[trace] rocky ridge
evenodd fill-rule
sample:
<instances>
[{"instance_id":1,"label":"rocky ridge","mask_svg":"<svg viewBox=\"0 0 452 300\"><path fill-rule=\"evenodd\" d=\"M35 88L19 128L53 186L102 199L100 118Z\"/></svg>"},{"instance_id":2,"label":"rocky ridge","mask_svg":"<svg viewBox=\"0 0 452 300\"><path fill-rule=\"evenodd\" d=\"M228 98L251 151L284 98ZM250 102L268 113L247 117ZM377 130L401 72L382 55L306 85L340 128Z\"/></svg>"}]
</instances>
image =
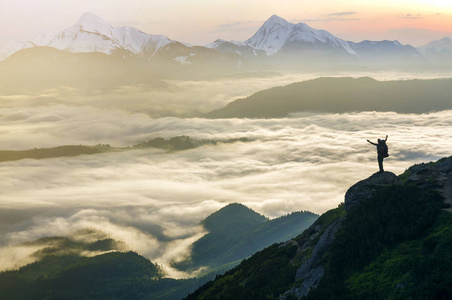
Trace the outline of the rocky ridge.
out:
<instances>
[{"instance_id":1,"label":"rocky ridge","mask_svg":"<svg viewBox=\"0 0 452 300\"><path fill-rule=\"evenodd\" d=\"M447 157L436 162L424 163L412 166L404 174L397 176L391 172L376 173L350 187L345 194L344 208L346 212L350 212L355 207L362 201L371 198L378 187L394 185L400 185L404 183L414 184L424 189L432 188L438 191L445 199L445 203L452 205L452 157ZM295 281L302 281L302 284L289 290L279 297L282 300L293 296L299 299L308 294L310 290L316 288L321 279L324 274L325 266L322 259L335 237L337 231L340 229L342 222L346 216L345 215L334 221L326 227L319 225L317 221L303 233L298 239L298 243L294 243L299 247L299 253L305 252L307 248L312 247L312 252L308 259L306 259L296 271ZM316 244L308 243L318 239ZM445 210L452 212L450 207Z\"/></svg>"},{"instance_id":2,"label":"rocky ridge","mask_svg":"<svg viewBox=\"0 0 452 300\"><path fill-rule=\"evenodd\" d=\"M436 162L424 163L418 164L411 167L403 174L401 176L404 181L414 184L423 188L432 188L438 191L444 198L444 202L450 206L452 206L452 156L447 158L443 158ZM452 208L450 207L445 210L452 212Z\"/></svg>"},{"instance_id":3,"label":"rocky ridge","mask_svg":"<svg viewBox=\"0 0 452 300\"><path fill-rule=\"evenodd\" d=\"M293 288L288 292L284 295L292 294L299 298L308 294L309 290L316 287L324 273L324 266L321 264L319 264L320 259L323 257L328 247L334 239L336 233L339 229L343 219L339 219L328 226L321 236L318 242L315 246L310 257L298 268L295 279L296 281L301 280L303 281L302 285L297 288ZM281 298L285 299L283 295Z\"/></svg>"}]
</instances>

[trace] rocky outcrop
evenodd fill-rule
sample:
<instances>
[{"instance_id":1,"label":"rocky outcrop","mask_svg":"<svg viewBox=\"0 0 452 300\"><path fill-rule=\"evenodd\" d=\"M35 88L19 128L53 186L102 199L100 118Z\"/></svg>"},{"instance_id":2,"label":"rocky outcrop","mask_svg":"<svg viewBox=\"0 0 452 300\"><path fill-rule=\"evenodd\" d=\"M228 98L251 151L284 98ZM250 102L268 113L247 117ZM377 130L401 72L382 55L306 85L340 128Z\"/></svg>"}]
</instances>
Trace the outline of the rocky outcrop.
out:
<instances>
[{"instance_id":1,"label":"rocky outcrop","mask_svg":"<svg viewBox=\"0 0 452 300\"><path fill-rule=\"evenodd\" d=\"M343 219L339 219L330 224L320 237L320 238L313 250L311 256L301 265L297 271L295 281L304 280L301 286L293 288L285 293L285 295L281 296L280 299L286 299L286 296L290 294L296 296L294 297L300 298L308 294L309 290L316 287L324 273L324 266L318 263L323 257L332 241L333 241L336 233L339 229Z\"/></svg>"},{"instance_id":2,"label":"rocky outcrop","mask_svg":"<svg viewBox=\"0 0 452 300\"><path fill-rule=\"evenodd\" d=\"M373 194L378 187L400 184L407 182L417 185L424 189L429 189L433 188L437 190L445 197L446 201L452 203L452 157L445 158L433 163L424 163L410 167L406 172L398 177L393 173L389 172L377 173L351 186L346 193L344 207L348 213L363 200L371 198ZM299 253L308 253L312 249L310 256L301 264L296 273L294 286L279 297L280 300L291 299L295 298L299 299L307 295L311 289L316 288L323 276L327 267L324 263L325 255L335 238L336 234L341 227L342 221L347 217L342 216L328 225L322 225L322 222L316 222L308 228L295 244L299 246ZM448 209L452 212L452 208Z\"/></svg>"},{"instance_id":3,"label":"rocky outcrop","mask_svg":"<svg viewBox=\"0 0 452 300\"><path fill-rule=\"evenodd\" d=\"M376 187L396 184L400 184L401 182L399 178L395 174L391 172L384 172L380 173L376 173L368 178L358 182L348 189L345 195L345 210L348 212L359 203L364 199L367 199L371 197L376 188Z\"/></svg>"},{"instance_id":4,"label":"rocky outcrop","mask_svg":"<svg viewBox=\"0 0 452 300\"><path fill-rule=\"evenodd\" d=\"M306 239L300 246L301 251L305 250L309 240L315 240L320 233L317 243L313 247L311 255L301 265L296 272L295 281L301 282L301 285L292 288L279 297L281 300L289 298L289 295L294 296L298 299L308 294L310 290L316 287L320 281L324 273L325 266L321 262L330 245L333 241L337 232L341 226L343 218L340 218L328 225L324 231L321 226L315 223L307 230ZM390 172L384 172L374 174L368 178L357 183L348 190L345 196L345 210L348 212L362 200L370 198L377 187L387 185L398 184L401 182L396 175Z\"/></svg>"},{"instance_id":5,"label":"rocky outcrop","mask_svg":"<svg viewBox=\"0 0 452 300\"><path fill-rule=\"evenodd\" d=\"M442 187L447 180L449 174L452 173L452 158L451 157L440 160L435 163L423 163L415 165L411 167L407 170L407 181L411 182L419 186L423 187L435 185L438 187Z\"/></svg>"},{"instance_id":6,"label":"rocky outcrop","mask_svg":"<svg viewBox=\"0 0 452 300\"><path fill-rule=\"evenodd\" d=\"M423 163L415 165L411 167L407 170L403 176L406 181L417 185L423 188L432 188L437 190L444 198L445 202L452 206L452 155L451 157L440 159L439 161L432 163ZM452 212L452 208L447 208L448 211Z\"/></svg>"}]
</instances>

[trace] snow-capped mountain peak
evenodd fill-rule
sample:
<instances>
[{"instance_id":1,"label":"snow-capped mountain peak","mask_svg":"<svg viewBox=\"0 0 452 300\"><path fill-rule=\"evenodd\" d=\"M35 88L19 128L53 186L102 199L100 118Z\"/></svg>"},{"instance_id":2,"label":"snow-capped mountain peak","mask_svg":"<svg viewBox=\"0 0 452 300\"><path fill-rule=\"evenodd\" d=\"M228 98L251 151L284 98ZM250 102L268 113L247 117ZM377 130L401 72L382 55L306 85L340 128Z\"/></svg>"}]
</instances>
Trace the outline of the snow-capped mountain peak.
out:
<instances>
[{"instance_id":1,"label":"snow-capped mountain peak","mask_svg":"<svg viewBox=\"0 0 452 300\"><path fill-rule=\"evenodd\" d=\"M288 37L293 29L293 24L290 23L276 15L273 15L261 26L254 36L244 42L253 47L253 48L266 51L267 55L272 55L279 51L286 42Z\"/></svg>"},{"instance_id":2,"label":"snow-capped mountain peak","mask_svg":"<svg viewBox=\"0 0 452 300\"><path fill-rule=\"evenodd\" d=\"M91 13L84 13L75 24L68 28L59 32L44 32L25 42L10 43L4 47L0 49L0 61L20 50L32 47L41 46L46 46L75 53L82 52L99 52L111 54L118 50L125 50L135 54L140 54L153 55L160 49L173 41L167 37L162 35L153 35L147 34L135 28L126 26L118 27L114 27L98 16Z\"/></svg>"},{"instance_id":3,"label":"snow-capped mountain peak","mask_svg":"<svg viewBox=\"0 0 452 300\"><path fill-rule=\"evenodd\" d=\"M312 28L306 24L302 23L295 24L291 23L276 15L273 15L260 27L256 34L245 42L246 43L256 49L266 51L268 56L275 54L289 43L307 43L312 44L315 48L319 44L328 45L328 47L342 49L349 53L349 54L356 55L355 51L350 47L346 41L342 40L323 30L317 30Z\"/></svg>"},{"instance_id":4,"label":"snow-capped mountain peak","mask_svg":"<svg viewBox=\"0 0 452 300\"><path fill-rule=\"evenodd\" d=\"M112 34L111 33L113 27L101 18L91 13L84 13L80 18L71 28L77 30L82 30L99 33L107 36Z\"/></svg>"},{"instance_id":5,"label":"snow-capped mountain peak","mask_svg":"<svg viewBox=\"0 0 452 300\"><path fill-rule=\"evenodd\" d=\"M452 53L452 39L449 37L445 37L438 40L433 41L425 45L418 48L417 49L422 53L426 53L427 51L446 52Z\"/></svg>"},{"instance_id":6,"label":"snow-capped mountain peak","mask_svg":"<svg viewBox=\"0 0 452 300\"><path fill-rule=\"evenodd\" d=\"M72 52L101 52L110 54L118 50L124 50L129 51L134 54L140 54L144 52L153 54L159 49L172 41L165 36L160 36L146 34L136 28L124 26L120 27L115 27L109 24L101 18L91 13L84 13L74 25L69 28L58 33L50 42L48 46Z\"/></svg>"},{"instance_id":7,"label":"snow-capped mountain peak","mask_svg":"<svg viewBox=\"0 0 452 300\"><path fill-rule=\"evenodd\" d=\"M288 26L290 23L286 20L276 15L272 15L266 22L264 22L263 26L271 27L275 25L276 24L278 24L282 26Z\"/></svg>"},{"instance_id":8,"label":"snow-capped mountain peak","mask_svg":"<svg viewBox=\"0 0 452 300\"><path fill-rule=\"evenodd\" d=\"M227 41L223 39L218 39L213 42L204 46L207 48L216 48L221 45L225 43L234 44L232 45L241 46L246 46L248 45L244 42L234 41Z\"/></svg>"}]
</instances>

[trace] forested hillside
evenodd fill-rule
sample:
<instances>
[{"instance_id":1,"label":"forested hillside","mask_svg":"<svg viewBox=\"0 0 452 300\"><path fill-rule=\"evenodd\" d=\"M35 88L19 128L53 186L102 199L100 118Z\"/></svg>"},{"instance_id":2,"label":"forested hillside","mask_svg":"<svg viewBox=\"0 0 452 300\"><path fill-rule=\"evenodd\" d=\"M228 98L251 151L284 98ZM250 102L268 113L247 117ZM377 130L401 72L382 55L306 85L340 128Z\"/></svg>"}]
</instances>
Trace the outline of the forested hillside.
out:
<instances>
[{"instance_id":1,"label":"forested hillside","mask_svg":"<svg viewBox=\"0 0 452 300\"><path fill-rule=\"evenodd\" d=\"M452 295L452 214L444 208L450 207L452 175L452 156L434 163L415 165L399 176L395 184L380 184L375 181L375 176L364 181L363 189L372 189L371 197L361 197L359 203L346 211L344 204L325 213L308 229L296 238L285 243L273 245L254 255L223 275L208 283L190 295L185 299L389 299L450 299Z\"/></svg>"}]
</instances>

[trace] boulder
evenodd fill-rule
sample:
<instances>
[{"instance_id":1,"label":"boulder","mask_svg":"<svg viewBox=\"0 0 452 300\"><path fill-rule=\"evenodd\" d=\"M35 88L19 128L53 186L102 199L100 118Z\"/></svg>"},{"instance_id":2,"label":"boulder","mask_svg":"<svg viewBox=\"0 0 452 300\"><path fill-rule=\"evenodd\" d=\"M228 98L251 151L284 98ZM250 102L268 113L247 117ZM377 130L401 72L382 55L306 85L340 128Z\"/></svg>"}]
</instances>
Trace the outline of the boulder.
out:
<instances>
[{"instance_id":1,"label":"boulder","mask_svg":"<svg viewBox=\"0 0 452 300\"><path fill-rule=\"evenodd\" d=\"M345 195L345 210L348 212L359 203L364 199L370 198L375 190L377 186L384 186L396 184L400 184L401 182L399 178L395 174L391 172L379 172L374 174L368 178L358 182L348 189Z\"/></svg>"}]
</instances>

